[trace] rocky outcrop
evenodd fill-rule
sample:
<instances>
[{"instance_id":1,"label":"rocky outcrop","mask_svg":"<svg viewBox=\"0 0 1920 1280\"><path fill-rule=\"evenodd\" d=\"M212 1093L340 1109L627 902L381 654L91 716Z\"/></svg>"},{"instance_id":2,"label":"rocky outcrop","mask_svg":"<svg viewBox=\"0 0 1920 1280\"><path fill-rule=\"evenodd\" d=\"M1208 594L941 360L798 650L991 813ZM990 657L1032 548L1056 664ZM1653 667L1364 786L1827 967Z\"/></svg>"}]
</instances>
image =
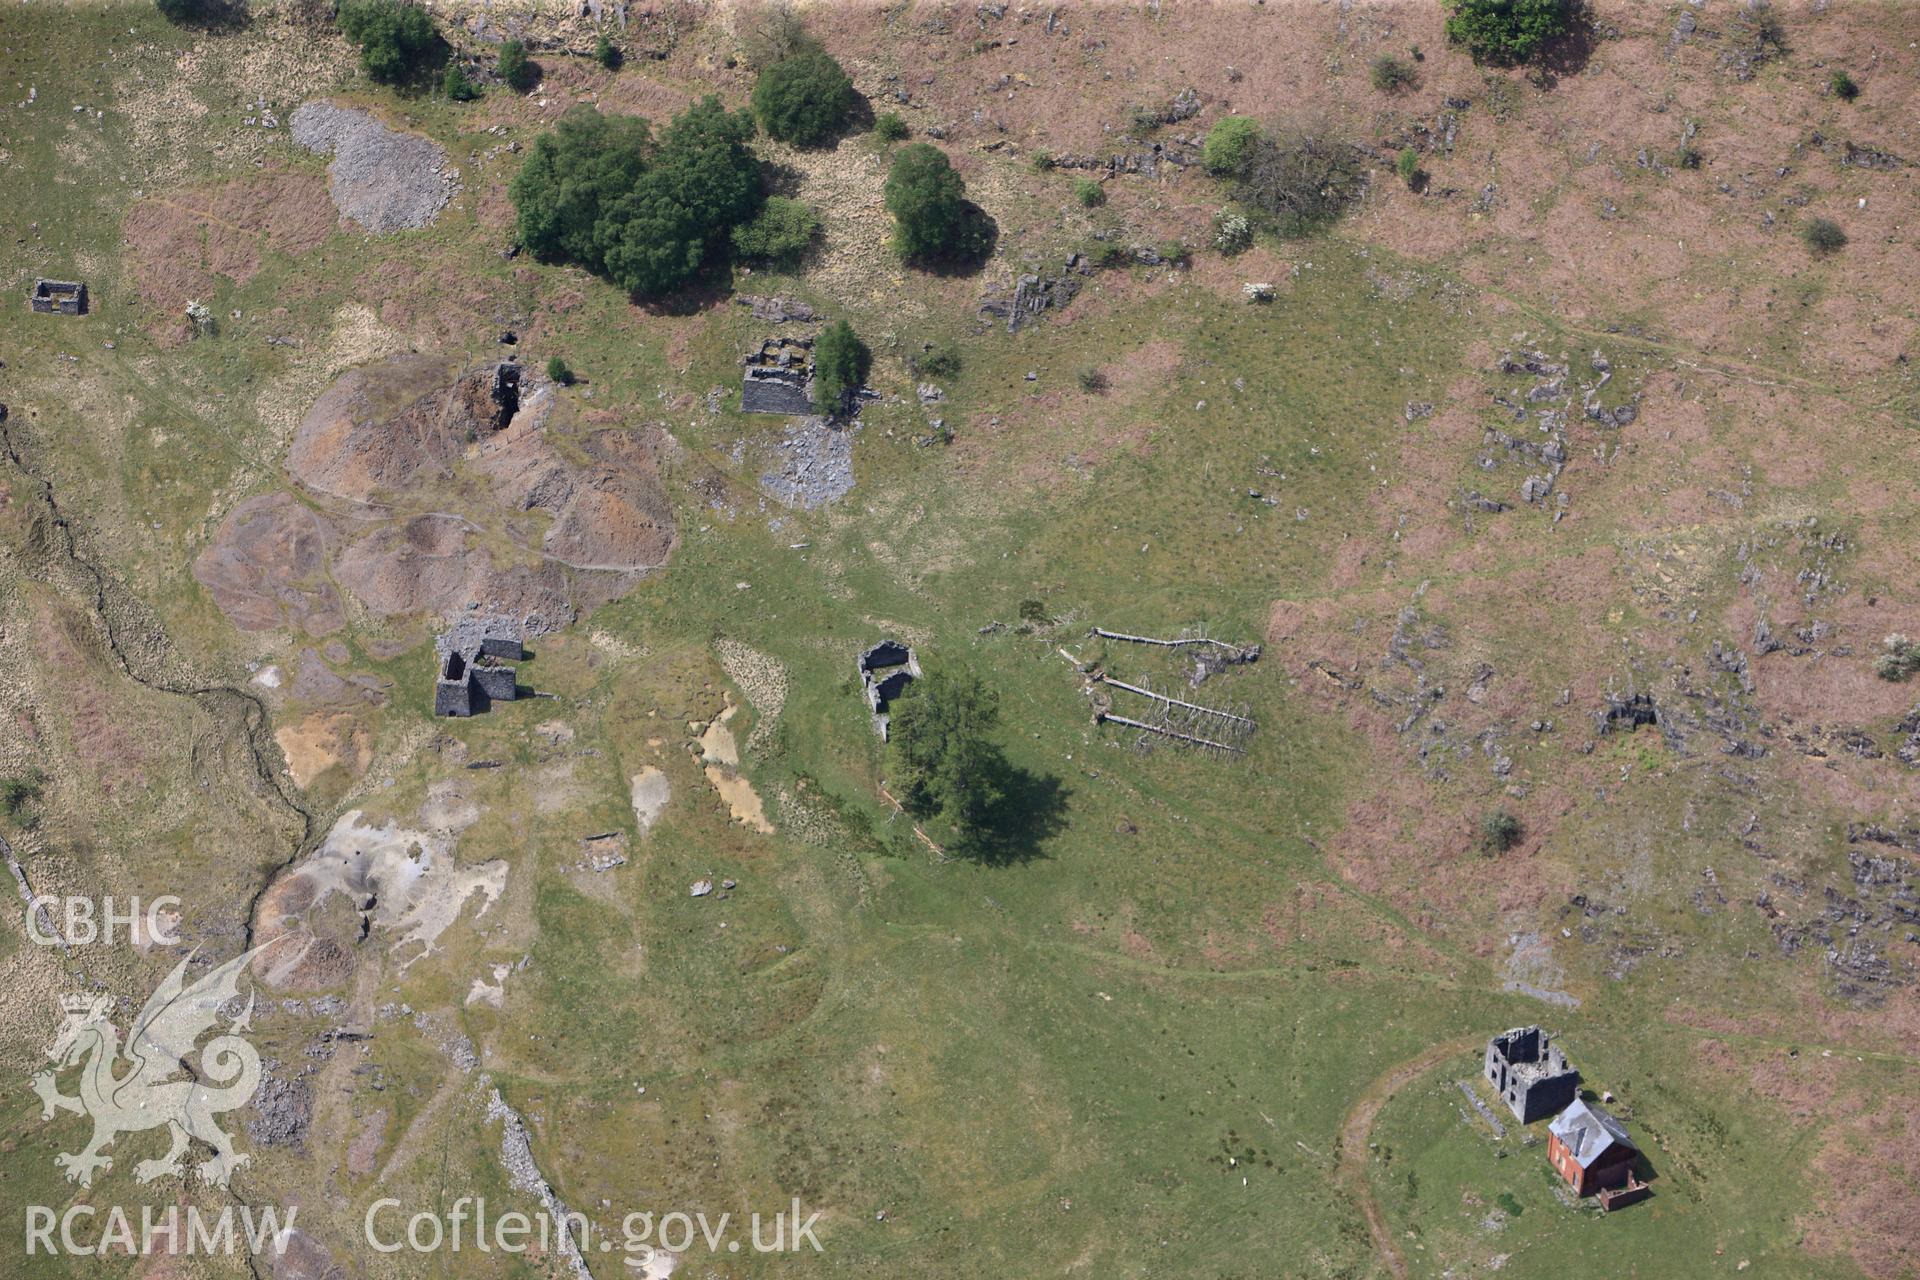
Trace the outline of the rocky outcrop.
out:
<instances>
[{"instance_id":1,"label":"rocky outcrop","mask_svg":"<svg viewBox=\"0 0 1920 1280\"><path fill-rule=\"evenodd\" d=\"M1020 327L1046 311L1066 306L1080 291L1083 277L1091 273L1092 266L1082 254L1069 254L1058 274L1024 273L1016 278L1011 294L989 295L978 304L978 313L983 316L1005 317L1008 333L1017 332Z\"/></svg>"}]
</instances>

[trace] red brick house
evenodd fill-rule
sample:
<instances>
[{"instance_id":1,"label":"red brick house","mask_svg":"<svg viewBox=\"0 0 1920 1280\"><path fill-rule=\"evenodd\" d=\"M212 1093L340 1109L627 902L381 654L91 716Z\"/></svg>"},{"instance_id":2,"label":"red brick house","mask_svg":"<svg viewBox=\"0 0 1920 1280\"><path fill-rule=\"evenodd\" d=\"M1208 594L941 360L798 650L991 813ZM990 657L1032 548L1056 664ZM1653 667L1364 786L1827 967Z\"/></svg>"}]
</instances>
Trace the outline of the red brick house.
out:
<instances>
[{"instance_id":1,"label":"red brick house","mask_svg":"<svg viewBox=\"0 0 1920 1280\"><path fill-rule=\"evenodd\" d=\"M1577 1099L1549 1124L1548 1158L1555 1169L1580 1197L1628 1185L1638 1150L1632 1145L1625 1125L1604 1110Z\"/></svg>"}]
</instances>

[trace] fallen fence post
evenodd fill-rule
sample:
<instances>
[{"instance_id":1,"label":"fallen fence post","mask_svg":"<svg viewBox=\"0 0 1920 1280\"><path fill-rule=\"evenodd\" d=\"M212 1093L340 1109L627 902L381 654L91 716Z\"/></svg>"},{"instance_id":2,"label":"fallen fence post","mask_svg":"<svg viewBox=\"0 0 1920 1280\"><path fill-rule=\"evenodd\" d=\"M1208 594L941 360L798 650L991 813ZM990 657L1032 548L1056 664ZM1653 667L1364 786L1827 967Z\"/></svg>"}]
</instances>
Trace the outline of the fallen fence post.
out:
<instances>
[{"instance_id":1,"label":"fallen fence post","mask_svg":"<svg viewBox=\"0 0 1920 1280\"><path fill-rule=\"evenodd\" d=\"M1095 680L1160 702L1219 717L1255 728L1254 720L1221 709L1188 702L1100 674Z\"/></svg>"},{"instance_id":2,"label":"fallen fence post","mask_svg":"<svg viewBox=\"0 0 1920 1280\"><path fill-rule=\"evenodd\" d=\"M1216 741L1158 726L1109 712L1098 713L1097 720L1139 729L1212 749L1244 754L1244 749L1235 745Z\"/></svg>"},{"instance_id":3,"label":"fallen fence post","mask_svg":"<svg viewBox=\"0 0 1920 1280\"><path fill-rule=\"evenodd\" d=\"M1164 647L1211 646L1227 651L1242 659L1259 656L1259 646L1242 647L1207 637L1188 637L1169 640L1115 632L1095 626L1091 630L1093 634L1102 638Z\"/></svg>"}]
</instances>

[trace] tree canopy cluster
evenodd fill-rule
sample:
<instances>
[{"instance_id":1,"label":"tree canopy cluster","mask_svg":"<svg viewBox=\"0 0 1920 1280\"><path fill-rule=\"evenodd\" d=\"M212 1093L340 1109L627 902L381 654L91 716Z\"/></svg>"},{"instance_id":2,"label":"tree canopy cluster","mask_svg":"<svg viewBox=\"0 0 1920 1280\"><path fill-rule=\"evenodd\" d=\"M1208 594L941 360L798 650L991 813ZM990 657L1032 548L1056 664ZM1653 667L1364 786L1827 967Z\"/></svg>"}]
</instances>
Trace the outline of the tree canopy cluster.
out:
<instances>
[{"instance_id":1,"label":"tree canopy cluster","mask_svg":"<svg viewBox=\"0 0 1920 1280\"><path fill-rule=\"evenodd\" d=\"M442 41L427 11L402 0L342 0L336 18L341 32L361 50L361 65L371 79L395 85L411 79L430 60Z\"/></svg>"},{"instance_id":2,"label":"tree canopy cluster","mask_svg":"<svg viewBox=\"0 0 1920 1280\"><path fill-rule=\"evenodd\" d=\"M1548 42L1568 30L1568 0L1442 0L1449 14L1443 27L1449 41L1465 46L1477 60L1510 64L1524 62L1536 56Z\"/></svg>"},{"instance_id":3,"label":"tree canopy cluster","mask_svg":"<svg viewBox=\"0 0 1920 1280\"><path fill-rule=\"evenodd\" d=\"M833 416L843 411L852 395L864 384L871 367L871 353L846 320L840 320L823 332L815 342L812 393L815 408L822 414Z\"/></svg>"},{"instance_id":4,"label":"tree canopy cluster","mask_svg":"<svg viewBox=\"0 0 1920 1280\"><path fill-rule=\"evenodd\" d=\"M963 255L971 249L970 206L965 197L965 184L942 151L928 143L914 143L901 147L895 154L884 187L884 204L896 221L895 244L901 255L911 260L935 260Z\"/></svg>"},{"instance_id":5,"label":"tree canopy cluster","mask_svg":"<svg viewBox=\"0 0 1920 1280\"><path fill-rule=\"evenodd\" d=\"M804 42L797 51L771 64L759 76L750 95L753 112L761 127L772 137L802 147L820 146L834 139L845 128L856 99L852 82L834 58L816 45Z\"/></svg>"},{"instance_id":6,"label":"tree canopy cluster","mask_svg":"<svg viewBox=\"0 0 1920 1280\"><path fill-rule=\"evenodd\" d=\"M517 210L520 243L542 259L572 262L605 276L637 296L660 296L695 276L715 248L729 244L733 230L759 212L765 195L757 162L746 146L754 127L748 115L728 112L710 95L672 120L656 140L645 118L602 115L591 106L576 106L539 139L508 190Z\"/></svg>"},{"instance_id":7,"label":"tree canopy cluster","mask_svg":"<svg viewBox=\"0 0 1920 1280\"><path fill-rule=\"evenodd\" d=\"M891 709L888 737L891 761L889 782L907 812L922 819L941 815L964 831L983 826L1002 797L1005 763L990 735L999 721L998 693L971 674L938 668L911 684Z\"/></svg>"}]
</instances>

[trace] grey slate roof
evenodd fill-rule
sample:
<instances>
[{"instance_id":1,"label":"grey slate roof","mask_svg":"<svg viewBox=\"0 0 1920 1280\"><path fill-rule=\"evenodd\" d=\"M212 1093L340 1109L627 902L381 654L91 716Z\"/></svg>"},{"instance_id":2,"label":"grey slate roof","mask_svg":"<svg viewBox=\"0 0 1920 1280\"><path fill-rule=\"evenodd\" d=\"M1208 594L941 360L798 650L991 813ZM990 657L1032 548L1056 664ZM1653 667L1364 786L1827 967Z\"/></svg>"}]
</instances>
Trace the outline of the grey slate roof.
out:
<instances>
[{"instance_id":1,"label":"grey slate roof","mask_svg":"<svg viewBox=\"0 0 1920 1280\"><path fill-rule=\"evenodd\" d=\"M1577 1098L1565 1111L1551 1122L1549 1131L1559 1138L1582 1169L1588 1168L1603 1154L1616 1146L1634 1149L1625 1125L1609 1113Z\"/></svg>"}]
</instances>

